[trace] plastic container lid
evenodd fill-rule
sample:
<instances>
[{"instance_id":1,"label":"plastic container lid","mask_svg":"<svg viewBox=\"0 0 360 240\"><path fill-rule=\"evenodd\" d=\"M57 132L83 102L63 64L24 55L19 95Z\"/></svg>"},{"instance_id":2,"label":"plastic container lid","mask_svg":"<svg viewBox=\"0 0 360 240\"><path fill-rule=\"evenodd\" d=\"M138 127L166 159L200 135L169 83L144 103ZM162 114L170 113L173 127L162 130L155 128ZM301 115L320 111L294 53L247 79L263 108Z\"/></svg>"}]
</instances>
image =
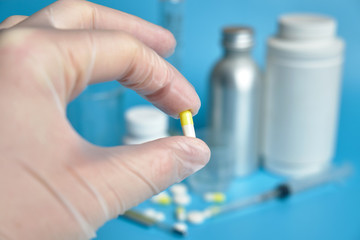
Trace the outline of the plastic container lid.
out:
<instances>
[{"instance_id":1,"label":"plastic container lid","mask_svg":"<svg viewBox=\"0 0 360 240\"><path fill-rule=\"evenodd\" d=\"M308 14L290 14L281 16L279 20L279 28L278 37L283 39L302 40L326 39L334 37L336 32L336 23L334 19L330 17L322 15Z\"/></svg>"},{"instance_id":2,"label":"plastic container lid","mask_svg":"<svg viewBox=\"0 0 360 240\"><path fill-rule=\"evenodd\" d=\"M137 106L130 109L126 111L125 116L128 137L136 138L149 139L155 139L161 137L167 136L168 124L168 116L156 108L152 106L142 105L144 106Z\"/></svg>"},{"instance_id":3,"label":"plastic container lid","mask_svg":"<svg viewBox=\"0 0 360 240\"><path fill-rule=\"evenodd\" d=\"M344 48L344 42L336 36L336 23L335 19L324 15L306 14L288 14L280 17L278 22L279 28L277 35L268 39L268 56L274 57L279 56L284 60L286 64L290 63L288 58L304 59L308 64L308 60L323 60L330 61L327 65L341 64L342 60L342 55ZM312 62L311 65L315 65Z\"/></svg>"}]
</instances>

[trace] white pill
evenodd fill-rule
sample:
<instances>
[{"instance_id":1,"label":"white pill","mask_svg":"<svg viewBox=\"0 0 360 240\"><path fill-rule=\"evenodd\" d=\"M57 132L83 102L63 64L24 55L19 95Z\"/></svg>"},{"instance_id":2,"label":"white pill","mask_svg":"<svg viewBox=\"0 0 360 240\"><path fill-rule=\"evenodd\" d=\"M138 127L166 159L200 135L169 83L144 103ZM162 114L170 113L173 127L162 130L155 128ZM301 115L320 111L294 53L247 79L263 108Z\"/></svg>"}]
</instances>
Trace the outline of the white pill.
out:
<instances>
[{"instance_id":1,"label":"white pill","mask_svg":"<svg viewBox=\"0 0 360 240\"><path fill-rule=\"evenodd\" d=\"M204 212L198 211L192 211L188 213L187 218L188 221L193 224L202 224L205 220L206 218L204 214L202 213Z\"/></svg>"},{"instance_id":2,"label":"white pill","mask_svg":"<svg viewBox=\"0 0 360 240\"><path fill-rule=\"evenodd\" d=\"M174 202L178 205L184 206L188 205L191 201L191 199L190 195L186 194L181 194L174 196Z\"/></svg>"},{"instance_id":3,"label":"white pill","mask_svg":"<svg viewBox=\"0 0 360 240\"><path fill-rule=\"evenodd\" d=\"M156 213L155 209L151 208L148 208L143 211L144 215L150 218L155 219L156 219L156 215L157 211Z\"/></svg>"},{"instance_id":4,"label":"white pill","mask_svg":"<svg viewBox=\"0 0 360 240\"><path fill-rule=\"evenodd\" d=\"M160 222L164 221L166 217L164 213L159 211L154 210L156 209L150 208L148 208L143 211L144 215L157 221L158 222Z\"/></svg>"},{"instance_id":5,"label":"white pill","mask_svg":"<svg viewBox=\"0 0 360 240\"><path fill-rule=\"evenodd\" d=\"M158 222L162 222L165 221L165 217L166 218L164 213L162 212L158 212L160 211L156 212L155 217L154 217Z\"/></svg>"},{"instance_id":6,"label":"white pill","mask_svg":"<svg viewBox=\"0 0 360 240\"><path fill-rule=\"evenodd\" d=\"M188 230L188 226L184 223L182 222L178 222L174 224L173 227L175 229L178 231L183 233L186 234Z\"/></svg>"},{"instance_id":7,"label":"white pill","mask_svg":"<svg viewBox=\"0 0 360 240\"><path fill-rule=\"evenodd\" d=\"M186 185L181 183L177 184L175 184L169 189L171 193L175 195L182 194L187 194L187 192L188 190Z\"/></svg>"}]
</instances>

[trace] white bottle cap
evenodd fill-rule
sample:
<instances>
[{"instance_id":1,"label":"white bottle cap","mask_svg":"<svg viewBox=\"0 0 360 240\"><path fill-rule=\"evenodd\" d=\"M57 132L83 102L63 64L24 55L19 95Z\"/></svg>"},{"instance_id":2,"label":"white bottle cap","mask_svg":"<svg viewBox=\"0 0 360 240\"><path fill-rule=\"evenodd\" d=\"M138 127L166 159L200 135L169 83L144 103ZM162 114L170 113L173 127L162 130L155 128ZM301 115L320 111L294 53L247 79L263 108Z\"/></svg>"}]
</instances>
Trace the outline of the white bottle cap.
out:
<instances>
[{"instance_id":1,"label":"white bottle cap","mask_svg":"<svg viewBox=\"0 0 360 240\"><path fill-rule=\"evenodd\" d=\"M320 67L325 67L342 64L342 53L344 48L344 44L342 40L336 36L336 20L329 16L314 14L302 14L287 14L280 17L278 21L279 29L276 36L269 38L268 45L268 57L281 59L281 64L291 66L313 67L321 65ZM309 60L325 60L319 63L310 62Z\"/></svg>"},{"instance_id":2,"label":"white bottle cap","mask_svg":"<svg viewBox=\"0 0 360 240\"><path fill-rule=\"evenodd\" d=\"M288 14L280 17L279 22L279 30L278 37L283 39L296 40L312 40L319 39L317 40L333 38L335 36L336 28L336 23L334 19L330 17L325 16L316 14Z\"/></svg>"},{"instance_id":3,"label":"white bottle cap","mask_svg":"<svg viewBox=\"0 0 360 240\"><path fill-rule=\"evenodd\" d=\"M127 131L127 135L124 139L129 139L133 142L140 143L152 140L159 138L168 136L167 132L168 128L168 116L153 106L143 105L131 108L125 112L125 119Z\"/></svg>"}]
</instances>

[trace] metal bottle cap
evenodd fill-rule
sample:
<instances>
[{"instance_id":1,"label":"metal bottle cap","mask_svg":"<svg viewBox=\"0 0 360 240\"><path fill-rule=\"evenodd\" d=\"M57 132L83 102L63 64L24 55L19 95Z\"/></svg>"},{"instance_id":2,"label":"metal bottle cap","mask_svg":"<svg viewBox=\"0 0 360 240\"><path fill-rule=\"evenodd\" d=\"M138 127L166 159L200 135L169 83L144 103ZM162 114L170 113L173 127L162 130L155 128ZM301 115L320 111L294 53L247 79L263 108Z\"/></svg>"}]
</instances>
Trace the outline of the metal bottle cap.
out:
<instances>
[{"instance_id":1,"label":"metal bottle cap","mask_svg":"<svg viewBox=\"0 0 360 240\"><path fill-rule=\"evenodd\" d=\"M252 47L253 45L253 38L254 32L252 28L244 26L228 26L230 27L225 27L223 30L223 39L222 43L225 48L236 49L247 49Z\"/></svg>"}]
</instances>

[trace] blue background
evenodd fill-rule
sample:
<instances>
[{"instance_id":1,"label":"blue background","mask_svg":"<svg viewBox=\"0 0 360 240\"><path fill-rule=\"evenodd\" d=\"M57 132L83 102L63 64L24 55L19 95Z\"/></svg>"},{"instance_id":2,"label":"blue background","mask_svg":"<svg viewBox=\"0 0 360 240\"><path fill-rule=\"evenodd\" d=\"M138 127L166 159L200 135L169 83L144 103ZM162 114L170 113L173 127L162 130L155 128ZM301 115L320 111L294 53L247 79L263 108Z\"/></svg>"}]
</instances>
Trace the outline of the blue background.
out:
<instances>
[{"instance_id":1,"label":"blue background","mask_svg":"<svg viewBox=\"0 0 360 240\"><path fill-rule=\"evenodd\" d=\"M338 20L338 34L346 41L346 58L344 69L338 140L335 162L351 161L355 168L355 174L344 182L341 186L325 186L294 197L284 202L271 202L247 210L234 213L210 221L203 225L196 227L191 227L188 239L355 239L360 239L360 183L359 168L360 146L359 142L360 130L360 112L359 108L360 98L360 26L360 0L254 0L250 1L226 0L187 0L185 8L184 47L184 60L182 72L196 88L202 100L203 108L195 119L197 126L201 127L205 125L206 94L209 71L216 60L221 56L220 39L220 31L223 25L240 23L250 25L255 28L257 45L253 55L260 65L264 66L266 43L266 39L276 31L276 21L279 15L290 12L311 12L331 15ZM98 233L98 239L177 239L154 229L145 229L121 219L116 219L106 224ZM125 0L121 1L111 0L101 0L95 2L133 14L152 22L158 23L158 0ZM230 195L234 197L247 195L268 189L280 179L261 170L247 179L236 181L232 186ZM54 1L42 0L27 1L13 0L0 0L0 21L11 15L19 14L29 15L44 7ZM133 92L127 91L125 95L125 108L146 102Z\"/></svg>"}]
</instances>

